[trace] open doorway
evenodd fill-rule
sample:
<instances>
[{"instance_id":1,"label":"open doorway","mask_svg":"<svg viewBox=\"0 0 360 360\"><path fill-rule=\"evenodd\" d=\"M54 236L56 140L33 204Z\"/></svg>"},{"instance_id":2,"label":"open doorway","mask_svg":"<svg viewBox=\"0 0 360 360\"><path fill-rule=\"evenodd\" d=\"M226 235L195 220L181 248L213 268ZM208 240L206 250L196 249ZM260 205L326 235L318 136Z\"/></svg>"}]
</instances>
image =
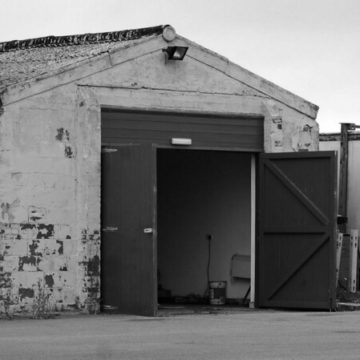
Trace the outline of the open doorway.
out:
<instances>
[{"instance_id":1,"label":"open doorway","mask_svg":"<svg viewBox=\"0 0 360 360\"><path fill-rule=\"evenodd\" d=\"M221 298L225 295L225 303L232 305L247 305L249 300L250 278L251 230L251 153L224 151L172 149L157 149L157 219L158 239L157 246L158 268L158 299L160 307L169 304L209 304L209 296L218 301L218 305L222 304ZM215 288L225 283L226 289L209 290L209 281Z\"/></svg>"}]
</instances>

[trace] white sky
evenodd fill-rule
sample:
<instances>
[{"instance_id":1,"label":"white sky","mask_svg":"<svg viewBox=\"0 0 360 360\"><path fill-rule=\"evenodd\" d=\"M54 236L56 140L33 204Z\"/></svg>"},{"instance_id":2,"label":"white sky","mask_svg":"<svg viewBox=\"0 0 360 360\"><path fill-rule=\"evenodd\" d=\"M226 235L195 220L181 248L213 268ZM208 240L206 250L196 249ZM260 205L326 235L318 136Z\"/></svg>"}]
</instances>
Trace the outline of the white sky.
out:
<instances>
[{"instance_id":1,"label":"white sky","mask_svg":"<svg viewBox=\"0 0 360 360\"><path fill-rule=\"evenodd\" d=\"M352 122L360 124L360 0L100 0L0 0L1 9L0 30L0 42L5 41L53 35L62 35L121 30L167 24L171 24L179 34L228 58L232 61L302 97L320 106L318 117L321 132L340 132L339 122Z\"/></svg>"}]
</instances>

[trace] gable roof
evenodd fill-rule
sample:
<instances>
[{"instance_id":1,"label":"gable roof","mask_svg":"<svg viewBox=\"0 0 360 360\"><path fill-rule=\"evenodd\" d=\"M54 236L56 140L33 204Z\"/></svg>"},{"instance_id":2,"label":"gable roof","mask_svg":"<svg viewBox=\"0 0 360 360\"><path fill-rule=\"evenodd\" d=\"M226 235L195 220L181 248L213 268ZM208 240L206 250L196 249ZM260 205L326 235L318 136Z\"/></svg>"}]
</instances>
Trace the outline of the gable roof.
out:
<instances>
[{"instance_id":1,"label":"gable roof","mask_svg":"<svg viewBox=\"0 0 360 360\"><path fill-rule=\"evenodd\" d=\"M107 58L103 64L103 70L130 59L130 55L122 51L131 48L136 56L140 56L142 47L136 50L135 45L146 44L152 44L145 51L161 50L164 45L163 41L170 42L176 39L180 45L190 46L187 56L221 72L225 75L240 82L262 94L266 97L280 102L316 120L318 106L237 65L220 55L176 34L175 29L169 25L161 25L152 27L112 32L97 33L63 36L50 36L32 39L8 41L0 43L0 116L5 99L5 104L18 101L23 97L33 95L34 83L38 91L46 91L47 85L42 80L60 73L70 74L57 84L59 86L75 78L73 70L82 67L82 77L93 73L91 62Z\"/></svg>"},{"instance_id":2,"label":"gable roof","mask_svg":"<svg viewBox=\"0 0 360 360\"><path fill-rule=\"evenodd\" d=\"M161 35L165 26L161 25L159 26L122 31L63 36L50 36L33 39L23 40L17 40L0 43L0 91L11 85L22 83L34 78L55 72L66 66L74 64L83 60L89 58L135 43L141 39Z\"/></svg>"}]
</instances>

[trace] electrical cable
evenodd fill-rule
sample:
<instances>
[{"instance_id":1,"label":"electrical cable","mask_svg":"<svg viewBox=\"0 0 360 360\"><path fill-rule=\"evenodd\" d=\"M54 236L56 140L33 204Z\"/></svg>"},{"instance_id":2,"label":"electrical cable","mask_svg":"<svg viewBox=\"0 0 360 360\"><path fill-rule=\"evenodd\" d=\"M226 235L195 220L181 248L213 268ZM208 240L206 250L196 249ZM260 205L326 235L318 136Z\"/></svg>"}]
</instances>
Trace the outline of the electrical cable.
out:
<instances>
[{"instance_id":1,"label":"electrical cable","mask_svg":"<svg viewBox=\"0 0 360 360\"><path fill-rule=\"evenodd\" d=\"M207 272L207 280L206 289L204 293L204 297L208 297L209 293L209 289L210 275L211 255L211 243L212 237L211 235L207 235L208 245L208 256L207 269L206 274Z\"/></svg>"}]
</instances>

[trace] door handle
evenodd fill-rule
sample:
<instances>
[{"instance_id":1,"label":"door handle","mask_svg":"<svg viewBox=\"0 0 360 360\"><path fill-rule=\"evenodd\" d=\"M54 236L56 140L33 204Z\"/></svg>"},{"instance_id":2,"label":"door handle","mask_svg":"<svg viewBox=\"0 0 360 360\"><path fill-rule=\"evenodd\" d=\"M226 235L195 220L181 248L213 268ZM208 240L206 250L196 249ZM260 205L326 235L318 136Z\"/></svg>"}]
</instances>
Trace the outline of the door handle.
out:
<instances>
[{"instance_id":1,"label":"door handle","mask_svg":"<svg viewBox=\"0 0 360 360\"><path fill-rule=\"evenodd\" d=\"M118 229L118 227L107 226L107 227L102 228L102 231L106 232L110 232L117 231Z\"/></svg>"},{"instance_id":2,"label":"door handle","mask_svg":"<svg viewBox=\"0 0 360 360\"><path fill-rule=\"evenodd\" d=\"M153 233L153 229L151 228L144 228L144 232L145 234L149 234Z\"/></svg>"}]
</instances>

